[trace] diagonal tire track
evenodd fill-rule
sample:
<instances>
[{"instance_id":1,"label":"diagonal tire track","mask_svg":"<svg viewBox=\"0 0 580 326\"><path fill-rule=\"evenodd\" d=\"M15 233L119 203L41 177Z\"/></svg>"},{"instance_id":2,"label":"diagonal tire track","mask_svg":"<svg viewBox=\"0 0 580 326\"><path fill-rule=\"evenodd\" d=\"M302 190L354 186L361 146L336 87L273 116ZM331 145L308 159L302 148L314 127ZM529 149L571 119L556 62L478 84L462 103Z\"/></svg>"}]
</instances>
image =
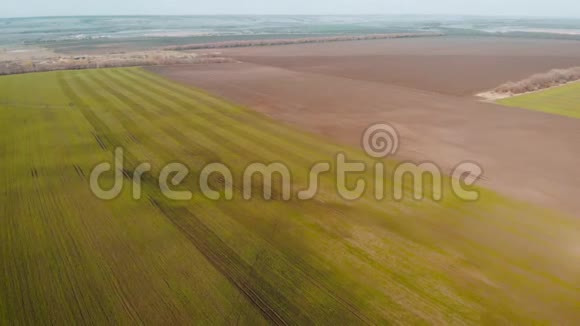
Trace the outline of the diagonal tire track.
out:
<instances>
[{"instance_id":1,"label":"diagonal tire track","mask_svg":"<svg viewBox=\"0 0 580 326\"><path fill-rule=\"evenodd\" d=\"M252 272L252 267L242 261L240 257L224 243L196 217L183 208L171 208L161 202L152 199L156 207L181 231L208 260L218 270L254 305L262 312L263 316L276 325L287 325L286 320L291 320L299 316L302 323L310 323L305 313L301 311L273 287L264 280L258 279ZM76 94L70 93L73 99L80 100L86 110L86 104ZM280 306L285 307L286 315L282 318ZM101 123L93 120L98 129ZM276 308L272 306L270 302L276 302ZM67 91L71 93L72 89L65 87ZM155 189L154 184L153 187L146 187L146 189ZM147 179L143 182L153 182ZM113 141L112 145L119 145ZM270 300L263 299L268 296ZM93 118L98 119L95 115Z\"/></svg>"}]
</instances>

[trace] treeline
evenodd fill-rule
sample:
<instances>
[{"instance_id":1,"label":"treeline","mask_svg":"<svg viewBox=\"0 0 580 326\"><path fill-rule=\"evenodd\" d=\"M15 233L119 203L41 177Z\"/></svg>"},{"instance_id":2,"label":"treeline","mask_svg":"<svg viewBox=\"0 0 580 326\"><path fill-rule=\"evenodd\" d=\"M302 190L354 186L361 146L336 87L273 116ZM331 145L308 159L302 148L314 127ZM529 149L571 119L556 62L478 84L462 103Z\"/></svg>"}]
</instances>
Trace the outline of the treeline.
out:
<instances>
[{"instance_id":1,"label":"treeline","mask_svg":"<svg viewBox=\"0 0 580 326\"><path fill-rule=\"evenodd\" d=\"M493 92L500 94L519 94L536 91L565 84L571 82L580 80L580 67L573 67L575 68L563 69L555 69L546 73L536 74L526 79L519 81L506 83L494 89Z\"/></svg>"},{"instance_id":2,"label":"treeline","mask_svg":"<svg viewBox=\"0 0 580 326\"><path fill-rule=\"evenodd\" d=\"M0 75L19 74L23 73L40 72L60 70L73 70L124 67L137 66L167 65L184 64L217 63L232 62L233 60L229 58L222 57L216 54L192 54L176 52L160 51L150 51L152 52L82 56L58 56L49 58L0 61Z\"/></svg>"},{"instance_id":3,"label":"treeline","mask_svg":"<svg viewBox=\"0 0 580 326\"><path fill-rule=\"evenodd\" d=\"M204 43L184 45L167 47L166 50L176 51L208 49L229 48L244 47L265 46L282 45L335 42L346 41L369 40L418 37L424 37L443 36L443 33L425 32L423 33L408 33L386 34L379 34L357 35L343 36L321 37L287 39L269 39L255 40L229 41L210 43Z\"/></svg>"}]
</instances>

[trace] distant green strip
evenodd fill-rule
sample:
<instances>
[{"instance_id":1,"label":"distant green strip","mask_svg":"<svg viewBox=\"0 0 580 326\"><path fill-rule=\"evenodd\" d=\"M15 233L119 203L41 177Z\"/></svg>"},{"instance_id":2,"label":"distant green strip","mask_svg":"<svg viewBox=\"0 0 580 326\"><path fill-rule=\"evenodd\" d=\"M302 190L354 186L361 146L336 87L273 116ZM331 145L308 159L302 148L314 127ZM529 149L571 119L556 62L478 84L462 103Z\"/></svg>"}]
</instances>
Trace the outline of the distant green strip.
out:
<instances>
[{"instance_id":1,"label":"distant green strip","mask_svg":"<svg viewBox=\"0 0 580 326\"><path fill-rule=\"evenodd\" d=\"M569 84L563 86L529 94L517 96L505 99L499 100L498 103L507 106L533 110L575 118L580 118L580 82Z\"/></svg>"}]
</instances>

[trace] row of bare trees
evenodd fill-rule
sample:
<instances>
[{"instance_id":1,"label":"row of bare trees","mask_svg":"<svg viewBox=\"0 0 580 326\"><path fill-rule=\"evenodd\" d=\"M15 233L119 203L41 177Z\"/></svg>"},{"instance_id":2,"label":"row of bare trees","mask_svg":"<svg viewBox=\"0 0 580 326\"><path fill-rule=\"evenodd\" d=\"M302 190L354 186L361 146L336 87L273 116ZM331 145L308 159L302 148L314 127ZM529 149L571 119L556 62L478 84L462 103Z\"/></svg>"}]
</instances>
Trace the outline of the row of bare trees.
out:
<instances>
[{"instance_id":1,"label":"row of bare trees","mask_svg":"<svg viewBox=\"0 0 580 326\"><path fill-rule=\"evenodd\" d=\"M167 65L185 64L216 63L232 62L233 60L229 58L222 57L216 54L196 54L162 51L152 51L148 52L102 55L80 56L58 56L49 58L0 61L0 75L16 74L60 70L72 70L123 67L138 66Z\"/></svg>"},{"instance_id":2,"label":"row of bare trees","mask_svg":"<svg viewBox=\"0 0 580 326\"><path fill-rule=\"evenodd\" d=\"M283 45L298 44L335 42L344 41L369 40L400 38L421 37L438 36L442 36L445 34L439 33L425 32L423 33L403 33L381 34L355 35L342 36L320 37L286 39L267 39L255 40L233 41L229 41L210 43L205 43L184 45L167 47L166 50L177 51L190 50L211 49L226 48L247 47L262 46Z\"/></svg>"},{"instance_id":3,"label":"row of bare trees","mask_svg":"<svg viewBox=\"0 0 580 326\"><path fill-rule=\"evenodd\" d=\"M505 94L520 94L562 85L567 83L580 80L580 66L567 69L555 69L546 73L536 74L526 79L515 82L509 82L502 85L493 90L494 93Z\"/></svg>"}]
</instances>

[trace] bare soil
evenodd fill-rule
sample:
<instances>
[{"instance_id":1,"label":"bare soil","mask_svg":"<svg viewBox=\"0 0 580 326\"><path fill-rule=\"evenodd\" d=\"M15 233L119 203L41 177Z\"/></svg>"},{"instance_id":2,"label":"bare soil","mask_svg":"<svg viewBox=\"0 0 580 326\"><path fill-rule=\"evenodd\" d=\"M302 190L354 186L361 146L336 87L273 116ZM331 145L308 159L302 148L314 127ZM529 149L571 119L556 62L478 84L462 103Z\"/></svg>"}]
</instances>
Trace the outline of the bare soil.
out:
<instances>
[{"instance_id":1,"label":"bare soil","mask_svg":"<svg viewBox=\"0 0 580 326\"><path fill-rule=\"evenodd\" d=\"M455 95L472 95L483 90L492 89L505 82L522 80L533 74L556 68L567 68L580 65L580 42L498 38L484 38L436 37L438 38L398 39L382 41L366 41L330 44L317 44L309 46L267 47L259 47L248 49L225 49L224 54L232 56L241 61L284 68L296 71L310 72L395 85Z\"/></svg>"},{"instance_id":2,"label":"bare soil","mask_svg":"<svg viewBox=\"0 0 580 326\"><path fill-rule=\"evenodd\" d=\"M448 171L461 161L476 161L484 167L485 175L480 184L522 200L562 210L580 217L580 203L578 199L580 180L579 162L580 120L479 102L473 95L509 80L518 80L537 72L580 64L580 42L491 38L439 38L356 42L239 49L222 51L244 63L148 68L172 79L203 88L214 94L245 105L279 120L342 143L358 146L362 132L367 126L379 122L389 122L397 128L402 138L398 159L418 161L434 161Z\"/></svg>"}]
</instances>

